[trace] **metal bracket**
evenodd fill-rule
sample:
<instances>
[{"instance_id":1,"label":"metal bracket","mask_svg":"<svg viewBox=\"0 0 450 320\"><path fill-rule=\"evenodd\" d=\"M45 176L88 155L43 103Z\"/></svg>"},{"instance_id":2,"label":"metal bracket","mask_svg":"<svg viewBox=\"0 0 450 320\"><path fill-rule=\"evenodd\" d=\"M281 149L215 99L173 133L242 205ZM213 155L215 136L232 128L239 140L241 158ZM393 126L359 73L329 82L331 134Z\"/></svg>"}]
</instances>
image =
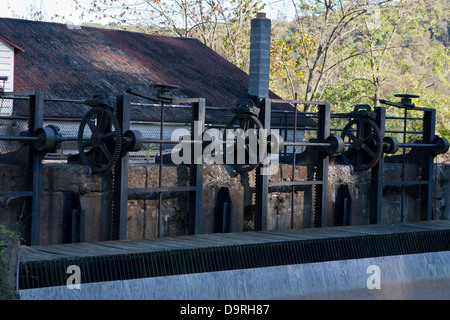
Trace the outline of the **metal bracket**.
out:
<instances>
[{"instance_id":1,"label":"metal bracket","mask_svg":"<svg viewBox=\"0 0 450 320\"><path fill-rule=\"evenodd\" d=\"M410 94L397 94L393 95L396 97L400 97L402 102L398 103L393 102L386 100L381 99L378 101L383 104L392 106L405 109L413 109L415 108L415 104L413 104L411 99L414 98L418 98L421 96Z\"/></svg>"},{"instance_id":2,"label":"metal bracket","mask_svg":"<svg viewBox=\"0 0 450 320\"><path fill-rule=\"evenodd\" d=\"M370 105L364 104L359 104L355 106L353 111L348 115L353 118L364 118L368 119L375 120L376 116L376 112L372 111Z\"/></svg>"},{"instance_id":3,"label":"metal bracket","mask_svg":"<svg viewBox=\"0 0 450 320\"><path fill-rule=\"evenodd\" d=\"M260 112L260 108L255 106L254 101L251 99L241 99L237 101L236 105L232 107L231 111L236 114L245 114L254 115L258 117Z\"/></svg>"},{"instance_id":4,"label":"metal bracket","mask_svg":"<svg viewBox=\"0 0 450 320\"><path fill-rule=\"evenodd\" d=\"M105 109L114 110L114 106L110 97L109 96L108 92L104 90L98 90L96 91L95 91L92 98L85 100L85 104L88 105L93 108L99 107Z\"/></svg>"},{"instance_id":5,"label":"metal bracket","mask_svg":"<svg viewBox=\"0 0 450 320\"><path fill-rule=\"evenodd\" d=\"M129 94L133 95L146 99L159 102L172 103L174 99L173 94L172 96L171 90L176 89L180 88L179 87L174 85L160 84L151 84L150 87L153 87L157 89L157 95L151 95L139 92L135 90L130 89L126 89L125 92Z\"/></svg>"}]
</instances>

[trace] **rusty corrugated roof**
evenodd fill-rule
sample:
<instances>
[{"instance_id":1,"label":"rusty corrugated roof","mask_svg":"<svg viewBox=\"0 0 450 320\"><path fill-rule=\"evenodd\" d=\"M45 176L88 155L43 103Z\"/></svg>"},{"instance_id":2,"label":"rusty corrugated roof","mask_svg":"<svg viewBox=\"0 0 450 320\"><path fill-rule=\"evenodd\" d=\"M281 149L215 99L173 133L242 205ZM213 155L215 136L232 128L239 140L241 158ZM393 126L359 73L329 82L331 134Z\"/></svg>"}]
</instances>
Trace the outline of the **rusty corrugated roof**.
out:
<instances>
[{"instance_id":1,"label":"rusty corrugated roof","mask_svg":"<svg viewBox=\"0 0 450 320\"><path fill-rule=\"evenodd\" d=\"M186 38L179 38L89 27L71 28L64 24L41 22L4 18L0 18L0 35L20 46L25 51L16 57L15 76L15 91L42 90L50 97L78 99L90 98L96 89L106 89L113 97L124 92L128 87L144 92L152 93L149 84L154 83L164 83L180 86L176 96L183 98L205 98L208 106L230 108L238 99L247 97L248 75L198 40ZM89 107L65 103L46 104L45 113L47 117L80 117ZM132 111L132 120L159 120L159 110L155 108L143 108L135 107ZM167 121L188 122L191 116L179 109L168 109L166 115ZM18 106L17 113L27 113ZM206 116L213 118L206 121L214 121L214 115Z\"/></svg>"}]
</instances>

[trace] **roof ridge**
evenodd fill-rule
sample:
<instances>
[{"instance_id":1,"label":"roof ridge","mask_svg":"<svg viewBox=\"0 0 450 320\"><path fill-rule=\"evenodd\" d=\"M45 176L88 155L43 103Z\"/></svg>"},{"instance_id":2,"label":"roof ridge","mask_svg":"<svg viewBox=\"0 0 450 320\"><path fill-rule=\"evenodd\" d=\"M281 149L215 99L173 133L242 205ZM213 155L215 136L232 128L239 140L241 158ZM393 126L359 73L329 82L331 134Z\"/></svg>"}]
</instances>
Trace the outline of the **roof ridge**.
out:
<instances>
[{"instance_id":1,"label":"roof ridge","mask_svg":"<svg viewBox=\"0 0 450 320\"><path fill-rule=\"evenodd\" d=\"M96 26L82 25L75 25L76 27L71 29L77 30L76 29L88 28L89 29L105 30L109 32L122 32L140 34L148 36L157 37L169 38L178 39L200 41L200 40L195 38L189 37L181 37L165 35L150 33L134 31L117 29L109 28L106 26L100 27ZM15 20L24 23L53 24L51 25L66 26L72 26L74 25L68 22L66 23L60 22L46 21L42 21L23 19L16 18L0 17L0 21L5 20Z\"/></svg>"}]
</instances>

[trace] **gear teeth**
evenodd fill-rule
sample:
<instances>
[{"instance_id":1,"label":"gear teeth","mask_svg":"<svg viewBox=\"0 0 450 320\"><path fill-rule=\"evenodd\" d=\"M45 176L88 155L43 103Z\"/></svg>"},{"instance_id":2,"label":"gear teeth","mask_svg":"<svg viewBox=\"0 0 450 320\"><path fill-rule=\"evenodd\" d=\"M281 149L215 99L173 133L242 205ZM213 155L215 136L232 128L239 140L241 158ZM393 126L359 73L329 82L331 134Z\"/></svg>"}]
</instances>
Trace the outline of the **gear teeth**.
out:
<instances>
[{"instance_id":1,"label":"gear teeth","mask_svg":"<svg viewBox=\"0 0 450 320\"><path fill-rule=\"evenodd\" d=\"M93 108L86 113L82 119L79 129L78 136L78 146L80 157L85 164L90 167L93 173L102 173L108 170L113 167L117 162L121 155L122 146L123 142L123 136L120 125L116 117L110 110L102 108L96 107L98 108ZM106 164L98 166L95 162L91 163L87 157L84 148L82 147L83 141L84 129L88 123L87 119L93 115L97 115L98 118L105 114L106 114L109 119L114 127L115 138L113 151L112 153L111 160L106 163ZM93 146L92 150L96 148L100 149L100 146ZM101 143L105 146L104 142Z\"/></svg>"},{"instance_id":2,"label":"gear teeth","mask_svg":"<svg viewBox=\"0 0 450 320\"><path fill-rule=\"evenodd\" d=\"M258 144L258 158L257 163L253 164L232 164L232 166L236 171L240 173L247 172L251 171L260 165L266 155L267 151L267 136L265 133L260 137L258 131L258 136L260 140ZM223 133L223 140L226 141L227 137L227 129L233 129L233 125L238 121L246 120L250 121L254 125L256 130L263 129L263 126L257 117L246 114L237 114L228 122Z\"/></svg>"},{"instance_id":3,"label":"gear teeth","mask_svg":"<svg viewBox=\"0 0 450 320\"><path fill-rule=\"evenodd\" d=\"M318 200L317 191L318 193L317 187L314 183L311 187L311 206L312 222L314 227L320 227L321 220L321 216L319 212L318 211L318 207L319 207L317 202ZM312 179L314 181L316 180L317 172L318 168L314 166L313 170Z\"/></svg>"},{"instance_id":4,"label":"gear teeth","mask_svg":"<svg viewBox=\"0 0 450 320\"><path fill-rule=\"evenodd\" d=\"M381 158L383 154L383 146L382 135L380 130L377 124L373 121L369 119L362 118L358 118L349 122L344 128L340 137L345 141L346 135L350 136L349 133L352 128L351 127L356 124L357 127L366 125L370 126L371 130L370 135L365 135L366 137L374 135L369 141L374 141L376 142L375 146L368 146L368 143L359 141L360 146L356 150L353 146L351 146L341 154L344 159L347 159L352 166L355 171L360 171L369 170L378 163ZM363 159L365 154L370 156L370 160L366 163ZM365 147L369 147L373 153L368 153ZM351 153L356 156L356 160L352 157L348 157Z\"/></svg>"}]
</instances>

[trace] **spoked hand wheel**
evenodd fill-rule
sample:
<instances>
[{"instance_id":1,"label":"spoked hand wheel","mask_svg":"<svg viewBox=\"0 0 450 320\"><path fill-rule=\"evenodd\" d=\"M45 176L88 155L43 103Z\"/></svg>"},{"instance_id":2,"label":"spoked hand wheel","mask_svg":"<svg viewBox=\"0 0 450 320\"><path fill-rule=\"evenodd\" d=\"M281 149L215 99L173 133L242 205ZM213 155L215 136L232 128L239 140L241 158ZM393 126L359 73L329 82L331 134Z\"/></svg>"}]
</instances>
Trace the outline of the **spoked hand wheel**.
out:
<instances>
[{"instance_id":1,"label":"spoked hand wheel","mask_svg":"<svg viewBox=\"0 0 450 320\"><path fill-rule=\"evenodd\" d=\"M121 154L122 141L123 139L119 123L113 112L105 108L96 107L89 110L82 119L79 129L78 136L78 148L80 157L85 165L89 166L94 173L101 173L106 171L110 168L115 165Z\"/></svg>"},{"instance_id":2,"label":"spoked hand wheel","mask_svg":"<svg viewBox=\"0 0 450 320\"><path fill-rule=\"evenodd\" d=\"M265 132L261 123L256 116L254 116L247 114L237 114L227 123L222 140L235 143L225 143L223 147L224 147L225 162L233 167L237 172L248 172L256 168L263 160L265 156L267 148L267 137ZM229 160L231 157L232 163L228 163L227 159Z\"/></svg>"},{"instance_id":3,"label":"spoked hand wheel","mask_svg":"<svg viewBox=\"0 0 450 320\"><path fill-rule=\"evenodd\" d=\"M366 118L355 118L345 126L341 135L345 145L348 145L340 155L346 164L352 165L355 171L361 171L370 169L380 160L383 150L383 145L382 136L379 128L375 122Z\"/></svg>"}]
</instances>

